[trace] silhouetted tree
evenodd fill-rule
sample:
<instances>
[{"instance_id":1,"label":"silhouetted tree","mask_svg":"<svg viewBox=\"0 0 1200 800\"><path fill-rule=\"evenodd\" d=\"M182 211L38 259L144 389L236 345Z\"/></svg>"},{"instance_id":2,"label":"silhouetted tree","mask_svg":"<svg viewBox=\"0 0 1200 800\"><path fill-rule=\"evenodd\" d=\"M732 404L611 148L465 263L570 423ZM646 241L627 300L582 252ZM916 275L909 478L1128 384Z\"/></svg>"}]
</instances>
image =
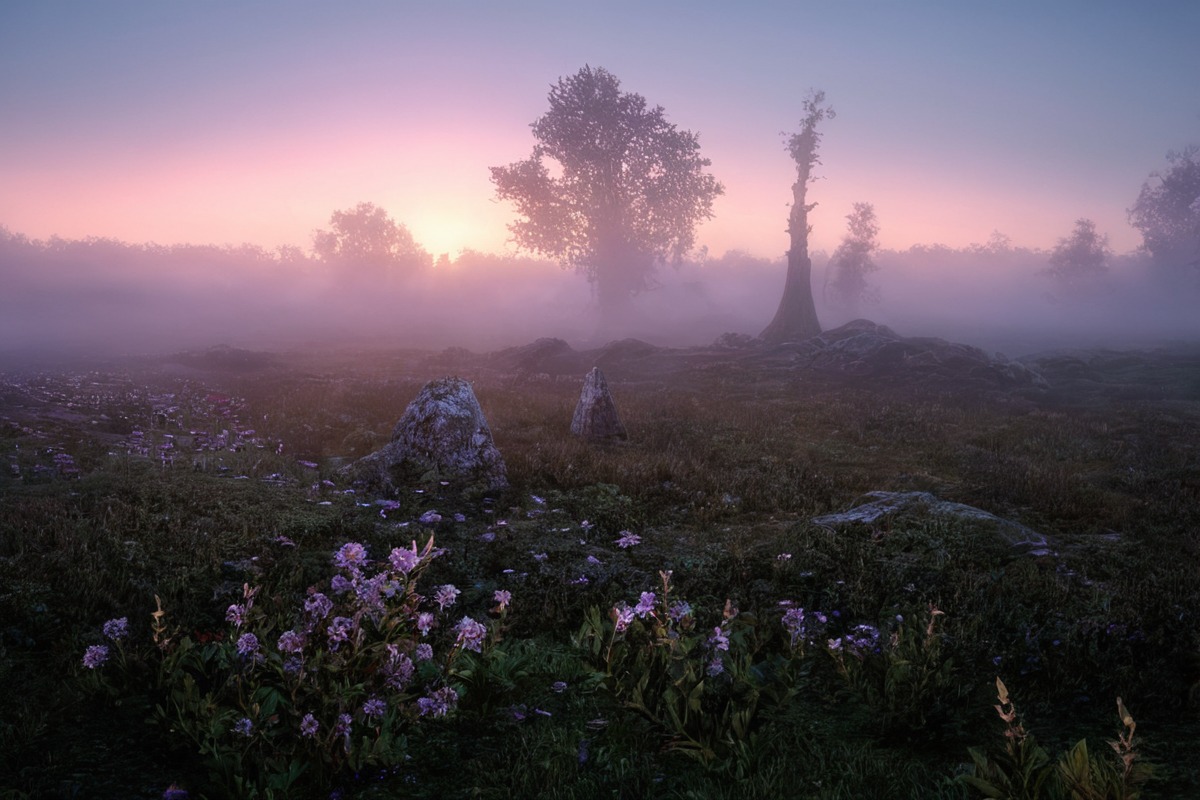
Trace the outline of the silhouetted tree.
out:
<instances>
[{"instance_id":1,"label":"silhouetted tree","mask_svg":"<svg viewBox=\"0 0 1200 800\"><path fill-rule=\"evenodd\" d=\"M695 225L712 216L712 202L724 189L705 169L711 162L700 156L697 135L667 122L662 106L650 108L641 95L620 91L620 81L605 69L586 67L551 86L548 111L531 125L536 142L529 159L490 169L499 199L512 201L522 218L509 225L516 245L556 260L585 274L594 284L602 314L609 323L626 307L632 295L648 287L648 280L659 263L669 259L676 263L693 247Z\"/></svg>"},{"instance_id":2,"label":"silhouetted tree","mask_svg":"<svg viewBox=\"0 0 1200 800\"><path fill-rule=\"evenodd\" d=\"M1054 279L1062 295L1077 295L1093 290L1108 272L1107 264L1111 254L1107 236L1098 233L1093 220L1082 218L1077 220L1072 234L1059 240L1049 259L1051 267L1044 272Z\"/></svg>"},{"instance_id":3,"label":"silhouetted tree","mask_svg":"<svg viewBox=\"0 0 1200 800\"><path fill-rule=\"evenodd\" d=\"M1171 166L1164 172L1154 172L1143 185L1135 203L1128 211L1130 223L1142 233L1144 247L1150 254L1155 264L1168 274L1178 274L1187 268L1200 266L1200 147L1192 145L1179 152L1170 152L1167 157Z\"/></svg>"},{"instance_id":4,"label":"silhouetted tree","mask_svg":"<svg viewBox=\"0 0 1200 800\"><path fill-rule=\"evenodd\" d=\"M826 105L824 91L814 91L803 102L805 117L799 131L788 138L786 147L796 165L796 179L792 186L793 200L787 229L790 236L790 248L788 252L788 269L781 301L773 320L759 336L770 343L805 339L822 333L816 313L811 286L812 266L808 251L808 235L811 230L807 214L817 205L806 201L808 183L813 179L813 169L819 162L818 151L821 135L817 129L818 123L835 117L834 109Z\"/></svg>"},{"instance_id":5,"label":"silhouetted tree","mask_svg":"<svg viewBox=\"0 0 1200 800\"><path fill-rule=\"evenodd\" d=\"M316 257L329 264L348 267L374 275L408 271L431 266L432 257L415 242L407 227L392 220L384 210L367 201L349 210L333 212L330 219L331 231L319 230L313 236L313 251Z\"/></svg>"},{"instance_id":6,"label":"silhouetted tree","mask_svg":"<svg viewBox=\"0 0 1200 800\"><path fill-rule=\"evenodd\" d=\"M879 269L872 256L878 248L877 236L880 227L872 204L859 202L854 204L852 213L847 216L848 230L841 243L831 257L830 268L833 277L827 288L836 304L856 315L861 303L871 298L871 293L865 276Z\"/></svg>"}]
</instances>

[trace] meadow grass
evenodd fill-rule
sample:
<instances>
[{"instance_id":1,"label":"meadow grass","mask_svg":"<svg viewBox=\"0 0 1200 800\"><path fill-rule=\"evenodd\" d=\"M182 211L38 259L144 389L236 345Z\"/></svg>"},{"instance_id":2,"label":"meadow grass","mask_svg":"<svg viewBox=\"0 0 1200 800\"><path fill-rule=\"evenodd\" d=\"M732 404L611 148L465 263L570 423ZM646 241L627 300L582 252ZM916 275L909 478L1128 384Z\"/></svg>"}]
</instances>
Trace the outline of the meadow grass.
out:
<instances>
[{"instance_id":1,"label":"meadow grass","mask_svg":"<svg viewBox=\"0 0 1200 800\"><path fill-rule=\"evenodd\" d=\"M995 677L1001 674L1047 751L1058 753L1085 736L1100 744L1114 735L1114 701L1119 695L1137 718L1142 757L1158 762L1158 780L1144 787L1145 798L1200 794L1196 766L1200 588L1200 419L1195 398L1057 394L1046 400L708 370L652 381L608 380L631 439L615 446L590 446L566 435L579 384L468 372L508 466L510 490L454 497L438 486L413 487L390 510L343 491L336 466L381 444L425 379L420 358L408 355L350 363L308 362L272 372L178 379L152 372L110 382L116 395L90 404L74 376L10 381L0 444L14 468L0 478L0 679L0 797L159 797L172 782L188 786L193 796L222 796L200 754L152 713L163 687L145 681L101 690L79 661L104 620L124 616L145 640L157 596L179 636L213 635L245 583L259 586L263 607L280 614L329 574L331 554L346 541L362 542L373 555L432 533L447 552L428 567L429 584L461 587L461 607L483 609L497 589L511 590L514 600L504 639L461 672L458 714L410 727L406 758L386 769L336 779L345 797L967 797L968 747L1001 746L1002 730L993 711ZM702 710L748 708L749 698L719 687L743 685L755 698L749 727L712 732L720 757L699 761L680 752L670 718L632 711L628 686L581 646L576 633L593 608L601 614L660 585L659 571L671 571L672 592L693 606L696 633L723 626L723 608L748 624L740 684L704 678ZM1055 556L1023 556L945 519L894 518L867 530L835 533L809 522L874 490L924 490L1023 523L1055 538ZM801 657L786 645L780 602L830 615L830 638L867 624L881 635L880 652L841 661L823 640ZM118 447L136 429L155 440L233 424L254 428L265 443L196 454L182 446L169 464ZM154 392L195 399L215 391L240 399L235 423L197 400L176 424L154 422ZM56 472L50 450L72 454L80 474ZM664 660L673 681L708 661ZM332 786L300 784L281 796L327 796ZM930 608L944 612L930 638L922 635ZM615 541L629 531L641 542L623 549Z\"/></svg>"}]
</instances>

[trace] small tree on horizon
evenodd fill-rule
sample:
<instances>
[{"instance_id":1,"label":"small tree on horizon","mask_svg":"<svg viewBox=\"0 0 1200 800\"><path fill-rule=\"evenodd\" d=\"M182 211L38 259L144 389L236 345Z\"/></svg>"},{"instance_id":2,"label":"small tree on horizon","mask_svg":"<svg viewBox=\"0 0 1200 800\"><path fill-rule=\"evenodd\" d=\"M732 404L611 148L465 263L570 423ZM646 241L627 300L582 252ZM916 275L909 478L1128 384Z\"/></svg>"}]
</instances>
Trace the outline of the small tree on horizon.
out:
<instances>
[{"instance_id":1,"label":"small tree on horizon","mask_svg":"<svg viewBox=\"0 0 1200 800\"><path fill-rule=\"evenodd\" d=\"M513 201L521 218L508 226L517 246L547 256L584 274L594 285L604 325L617 324L633 295L648 288L655 268L664 261L677 263L692 249L696 224L712 217L712 203L724 188L705 170L711 162L700 155L698 136L669 123L661 106L650 107L641 95L620 91L620 81L605 69L586 66L574 75L559 79L549 92L549 110L531 125L536 142L530 158L490 170L498 199Z\"/></svg>"},{"instance_id":2,"label":"small tree on horizon","mask_svg":"<svg viewBox=\"0 0 1200 800\"><path fill-rule=\"evenodd\" d=\"M360 202L355 208L342 211L334 211L330 218L331 230L318 230L313 236L313 254L326 264L353 269L355 275L381 277L414 271L432 266L432 257L415 240L406 226L392 220L385 210L369 202Z\"/></svg>"},{"instance_id":3,"label":"small tree on horizon","mask_svg":"<svg viewBox=\"0 0 1200 800\"><path fill-rule=\"evenodd\" d=\"M1112 255L1107 236L1099 233L1093 221L1084 217L1075 221L1075 228L1071 235L1060 239L1049 258L1050 268L1044 271L1056 282L1061 296L1076 296L1094 291L1109 272L1107 264Z\"/></svg>"},{"instance_id":4,"label":"small tree on horizon","mask_svg":"<svg viewBox=\"0 0 1200 800\"><path fill-rule=\"evenodd\" d=\"M872 203L855 202L851 213L847 215L848 229L841 243L832 255L829 268L833 276L827 287L834 303L856 315L861 304L874 298L866 279L868 274L879 269L872 256L879 246L877 239L879 225Z\"/></svg>"},{"instance_id":5,"label":"small tree on horizon","mask_svg":"<svg viewBox=\"0 0 1200 800\"><path fill-rule=\"evenodd\" d=\"M792 187L793 199L787 230L790 237L790 247L787 253L788 266L782 298L773 320L760 334L760 338L770 343L776 343L806 339L821 334L821 327L816 313L811 284L812 265L808 250L808 236L811 230L807 215L817 204L807 202L807 188L813 177L813 168L820 163L818 153L821 134L816 128L823 120L835 118L835 109L826 105L824 91L812 91L803 103L805 115L799 131L788 138L786 148L796 165L796 179Z\"/></svg>"}]
</instances>

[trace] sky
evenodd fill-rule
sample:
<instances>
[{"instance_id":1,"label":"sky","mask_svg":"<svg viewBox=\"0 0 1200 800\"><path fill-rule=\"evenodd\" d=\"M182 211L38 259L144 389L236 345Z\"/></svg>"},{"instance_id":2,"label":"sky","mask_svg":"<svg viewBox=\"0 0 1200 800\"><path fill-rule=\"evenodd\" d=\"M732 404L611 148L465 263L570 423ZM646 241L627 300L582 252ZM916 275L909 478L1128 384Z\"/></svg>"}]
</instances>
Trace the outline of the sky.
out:
<instances>
[{"instance_id":1,"label":"sky","mask_svg":"<svg viewBox=\"0 0 1200 800\"><path fill-rule=\"evenodd\" d=\"M838 115L824 125L819 179L810 190L813 249L836 247L854 202L874 203L884 248L981 243L998 231L1019 245L1049 249L1083 217L1093 219L1118 253L1140 244L1124 213L1151 172L1166 167L1166 152L1200 141L1199 2L1037 1L711 2L707 0L439 2L368 2L4 0L0 5L0 226L35 239L107 237L133 242L309 246L332 212L367 200L382 207L434 255L462 250L508 251L512 207L495 199L488 168L527 158L534 142L528 126L546 110L549 85L587 65L606 68L682 128L698 132L703 153L726 190L696 238L714 254L736 249L767 258L783 255L793 169L781 135L798 127L807 91L822 88Z\"/></svg>"}]
</instances>

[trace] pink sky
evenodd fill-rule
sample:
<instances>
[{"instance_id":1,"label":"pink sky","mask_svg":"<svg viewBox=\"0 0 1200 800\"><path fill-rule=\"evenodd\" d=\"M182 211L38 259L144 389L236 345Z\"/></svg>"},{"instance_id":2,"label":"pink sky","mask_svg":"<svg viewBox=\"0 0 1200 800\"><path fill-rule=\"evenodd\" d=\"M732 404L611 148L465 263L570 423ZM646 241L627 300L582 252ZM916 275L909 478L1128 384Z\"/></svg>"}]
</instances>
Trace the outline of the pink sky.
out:
<instances>
[{"instance_id":1,"label":"pink sky","mask_svg":"<svg viewBox=\"0 0 1200 800\"><path fill-rule=\"evenodd\" d=\"M307 246L332 212L367 200L383 207L432 253L504 249L512 209L494 201L487 168L526 157L533 142L527 125L545 110L548 84L588 63L606 67L682 127L695 130L726 192L696 238L714 254L737 248L763 257L783 254L792 169L779 135L799 122L800 100L810 86L824 87L840 115L827 124L820 180L814 186L813 248L834 248L855 200L875 203L884 247L985 242L997 230L1018 244L1049 249L1081 217L1091 217L1121 253L1141 242L1124 217L1146 175L1165 164L1165 152L1200 138L1192 78L1200 72L1200 53L1182 32L1196 30L1199 6L1163 4L1150 11L1020 2L987 8L954 4L867 4L856 13L794 3L736 14L723 4L617 4L587 11L537 2L488 7L459 2L420 11L403 3L354 3L336 11L318 4L172 4L31 4L0 12L0 100L7 109L0 124L0 225L34 238L102 236L130 241Z\"/></svg>"}]
</instances>

